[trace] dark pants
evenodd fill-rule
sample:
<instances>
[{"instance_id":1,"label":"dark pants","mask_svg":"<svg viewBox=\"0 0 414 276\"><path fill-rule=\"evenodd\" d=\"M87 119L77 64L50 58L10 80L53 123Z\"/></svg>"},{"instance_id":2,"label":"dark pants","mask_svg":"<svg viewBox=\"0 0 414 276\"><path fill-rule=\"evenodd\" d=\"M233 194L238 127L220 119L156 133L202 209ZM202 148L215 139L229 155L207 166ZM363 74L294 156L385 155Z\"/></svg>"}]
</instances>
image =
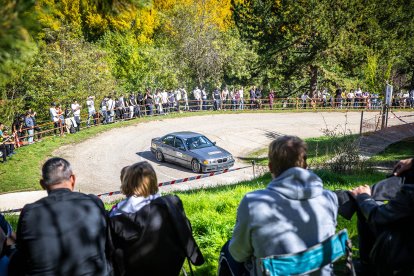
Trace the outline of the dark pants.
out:
<instances>
[{"instance_id":1,"label":"dark pants","mask_svg":"<svg viewBox=\"0 0 414 276\"><path fill-rule=\"evenodd\" d=\"M78 116L74 116L75 121L77 125L76 130L79 131L80 131L80 126L81 122L80 121L80 117Z\"/></svg>"},{"instance_id":2,"label":"dark pants","mask_svg":"<svg viewBox=\"0 0 414 276\"><path fill-rule=\"evenodd\" d=\"M3 162L6 162L7 161L7 157L8 153L7 152L6 145L4 144L0 144L0 151L1 157L3 160Z\"/></svg>"},{"instance_id":3,"label":"dark pants","mask_svg":"<svg viewBox=\"0 0 414 276\"><path fill-rule=\"evenodd\" d=\"M228 248L229 246L229 241L227 241L222 248L220 253L219 260L218 272L218 276L240 276L249 275L249 271L245 268L244 263L236 262L238 261L234 260L230 253Z\"/></svg>"}]
</instances>

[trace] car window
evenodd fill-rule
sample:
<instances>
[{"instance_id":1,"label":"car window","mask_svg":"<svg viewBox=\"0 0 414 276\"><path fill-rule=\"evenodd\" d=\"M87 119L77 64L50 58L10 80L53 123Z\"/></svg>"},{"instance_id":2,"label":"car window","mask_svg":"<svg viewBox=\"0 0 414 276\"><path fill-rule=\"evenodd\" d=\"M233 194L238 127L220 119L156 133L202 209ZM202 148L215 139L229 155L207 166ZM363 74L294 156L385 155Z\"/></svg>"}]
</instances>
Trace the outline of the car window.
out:
<instances>
[{"instance_id":1,"label":"car window","mask_svg":"<svg viewBox=\"0 0 414 276\"><path fill-rule=\"evenodd\" d=\"M185 141L185 143L188 149L197 149L214 146L214 145L207 137L203 136L199 136L195 137L187 138Z\"/></svg>"},{"instance_id":2,"label":"car window","mask_svg":"<svg viewBox=\"0 0 414 276\"><path fill-rule=\"evenodd\" d=\"M174 145L174 139L175 137L171 135L169 135L167 136L162 139L162 143L167 145L172 146Z\"/></svg>"},{"instance_id":3,"label":"car window","mask_svg":"<svg viewBox=\"0 0 414 276\"><path fill-rule=\"evenodd\" d=\"M183 141L179 138L176 137L175 140L175 145L174 143L175 148L185 148L184 145Z\"/></svg>"}]
</instances>

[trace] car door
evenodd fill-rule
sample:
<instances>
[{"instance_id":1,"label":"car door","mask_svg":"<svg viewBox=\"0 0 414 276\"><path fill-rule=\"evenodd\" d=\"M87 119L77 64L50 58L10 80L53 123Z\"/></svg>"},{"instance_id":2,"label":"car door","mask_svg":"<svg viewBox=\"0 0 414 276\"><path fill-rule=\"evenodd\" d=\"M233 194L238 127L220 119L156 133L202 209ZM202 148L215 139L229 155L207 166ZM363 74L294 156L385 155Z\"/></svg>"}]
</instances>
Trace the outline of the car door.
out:
<instances>
[{"instance_id":1,"label":"car door","mask_svg":"<svg viewBox=\"0 0 414 276\"><path fill-rule=\"evenodd\" d=\"M164 159L171 162L175 162L175 157L174 142L175 136L173 135L168 135L163 138L162 139L162 152L164 156Z\"/></svg>"},{"instance_id":2,"label":"car door","mask_svg":"<svg viewBox=\"0 0 414 276\"><path fill-rule=\"evenodd\" d=\"M175 162L183 166L187 166L189 165L188 158L188 154L186 149L184 143L181 138L177 137L176 137L174 142L175 158Z\"/></svg>"}]
</instances>

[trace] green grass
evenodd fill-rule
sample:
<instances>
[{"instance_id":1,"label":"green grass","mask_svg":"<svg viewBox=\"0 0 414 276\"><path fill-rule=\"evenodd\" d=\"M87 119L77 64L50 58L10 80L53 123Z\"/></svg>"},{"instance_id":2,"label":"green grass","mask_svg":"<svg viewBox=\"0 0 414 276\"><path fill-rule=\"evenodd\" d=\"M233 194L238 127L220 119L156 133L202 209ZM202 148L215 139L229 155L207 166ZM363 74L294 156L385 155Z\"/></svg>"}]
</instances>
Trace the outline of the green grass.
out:
<instances>
[{"instance_id":1,"label":"green grass","mask_svg":"<svg viewBox=\"0 0 414 276\"><path fill-rule=\"evenodd\" d=\"M414 155L414 137L412 137L399 142L393 144L386 148L384 151L370 159L371 162L380 163L384 163L395 162L402 159L412 158Z\"/></svg>"},{"instance_id":2,"label":"green grass","mask_svg":"<svg viewBox=\"0 0 414 276\"><path fill-rule=\"evenodd\" d=\"M333 138L325 136L304 139L308 146L308 150L307 154L309 167L313 168L325 162L334 156L333 152L336 146L347 143L357 138L356 134L343 137L337 137ZM366 163L367 166L372 167L384 166L390 168L399 160L414 157L414 137L412 137L392 144L382 152L370 158ZM268 148L263 148L250 153L245 159L246 162L255 161L257 165L267 166L268 164L267 154Z\"/></svg>"},{"instance_id":3,"label":"green grass","mask_svg":"<svg viewBox=\"0 0 414 276\"><path fill-rule=\"evenodd\" d=\"M231 236L235 222L237 208L240 201L247 192L266 187L270 179L270 175L266 174L255 180L244 182L233 185L207 189L176 193L182 199L186 213L192 224L193 232L206 260L204 265L194 268L196 275L216 275L218 258L221 247ZM40 165L44 159L48 157L53 150L63 145L82 141L110 128L137 123L145 120L136 121L88 129L75 135L69 135L63 138L57 137L49 138L44 142L20 149L19 154L14 156L11 162L0 168L6 170L13 169L20 170L24 175L19 178L26 186L36 190L39 176ZM334 173L326 170L314 170L322 179L326 188L331 190L342 189L348 190L358 185L375 183L384 178L385 174L371 170L364 172L341 174ZM378 162L394 162L398 159L412 157L414 154L413 139L393 144L382 153L372 158ZM342 141L338 140L333 141L325 137L306 139L309 147L309 156L310 162L319 162L318 158L324 158L331 155L327 150L337 143ZM358 255L357 242L356 215L350 222L339 216L337 230L347 228L353 243L356 255ZM251 154L251 159L263 165L267 163L265 156L267 148ZM8 215L7 218L16 228L18 216ZM38 156L34 159L27 160L25 153ZM19 184L14 180L9 178L8 183ZM0 187L3 187L3 174L0 179L1 183ZM106 204L108 210L113 204ZM16 186L9 190L17 190ZM34 186L27 186L30 182ZM30 165L30 170L25 167Z\"/></svg>"},{"instance_id":4,"label":"green grass","mask_svg":"<svg viewBox=\"0 0 414 276\"><path fill-rule=\"evenodd\" d=\"M192 224L194 235L205 257L206 263L199 267L192 267L195 271L195 275L216 275L218 263L218 258L220 250L223 245L231 236L235 222L237 209L240 201L246 193L255 190L265 188L270 180L270 175L266 174L255 180L243 182L238 184L207 189L175 193L182 199L186 213ZM355 186L367 183L374 183L384 178L384 174L379 173L356 175L358 174L341 175L337 175L324 171L315 171L323 180L327 189L335 190L338 189L350 189ZM347 228L354 245L356 255L357 253L357 238L356 219L355 216L350 222L338 216L338 223L337 230ZM17 225L17 216L7 216L14 227ZM114 203L106 204L108 211Z\"/></svg>"},{"instance_id":5,"label":"green grass","mask_svg":"<svg viewBox=\"0 0 414 276\"><path fill-rule=\"evenodd\" d=\"M335 137L331 137L323 136L314 138L310 138L304 139L308 146L307 157L307 161L311 168L316 164L326 161L334 156L334 150L337 145L340 145L356 139L356 135L349 135L347 136ZM268 162L267 154L268 148L263 148L250 153L247 158L246 158L248 162L254 160L258 165L267 166Z\"/></svg>"}]
</instances>

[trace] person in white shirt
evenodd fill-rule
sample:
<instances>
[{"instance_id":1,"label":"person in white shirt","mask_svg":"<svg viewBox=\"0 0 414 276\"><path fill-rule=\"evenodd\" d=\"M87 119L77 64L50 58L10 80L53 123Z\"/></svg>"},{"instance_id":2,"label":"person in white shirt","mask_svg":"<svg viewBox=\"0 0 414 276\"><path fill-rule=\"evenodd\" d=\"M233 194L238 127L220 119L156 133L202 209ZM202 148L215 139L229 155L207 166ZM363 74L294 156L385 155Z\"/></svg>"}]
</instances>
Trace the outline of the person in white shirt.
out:
<instances>
[{"instance_id":1,"label":"person in white shirt","mask_svg":"<svg viewBox=\"0 0 414 276\"><path fill-rule=\"evenodd\" d=\"M244 108L244 91L242 86L238 91L239 101L239 109L243 110Z\"/></svg>"},{"instance_id":2,"label":"person in white shirt","mask_svg":"<svg viewBox=\"0 0 414 276\"><path fill-rule=\"evenodd\" d=\"M115 102L112 98L112 96L109 96L107 102L107 111L109 114L109 122L113 122L114 120L115 112L114 110L115 106Z\"/></svg>"},{"instance_id":3,"label":"person in white shirt","mask_svg":"<svg viewBox=\"0 0 414 276\"><path fill-rule=\"evenodd\" d=\"M227 105L227 101L229 93L229 91L226 85L225 88L222 90L221 95L222 102L221 103L221 109L226 109Z\"/></svg>"},{"instance_id":4,"label":"person in white shirt","mask_svg":"<svg viewBox=\"0 0 414 276\"><path fill-rule=\"evenodd\" d=\"M181 93L179 89L177 89L174 91L177 107L177 111L180 112L180 105L181 97Z\"/></svg>"},{"instance_id":5,"label":"person in white shirt","mask_svg":"<svg viewBox=\"0 0 414 276\"><path fill-rule=\"evenodd\" d=\"M162 95L160 90L158 89L157 88L156 93L154 97L154 100L156 108L156 112L159 114L162 114L163 113L162 100Z\"/></svg>"},{"instance_id":6,"label":"person in white shirt","mask_svg":"<svg viewBox=\"0 0 414 276\"><path fill-rule=\"evenodd\" d=\"M52 104L51 102L51 106L49 110L51 118L51 120L54 124L54 132L56 136L56 130L59 126L58 121L59 123L59 117L58 113L56 109L56 105L54 102Z\"/></svg>"},{"instance_id":7,"label":"person in white shirt","mask_svg":"<svg viewBox=\"0 0 414 276\"><path fill-rule=\"evenodd\" d=\"M347 107L351 107L353 106L354 96L355 98L354 91L352 88L349 93L347 95Z\"/></svg>"},{"instance_id":8,"label":"person in white shirt","mask_svg":"<svg viewBox=\"0 0 414 276\"><path fill-rule=\"evenodd\" d=\"M306 109L307 104L307 100L310 99L306 92L304 92L301 96L302 104L302 108Z\"/></svg>"},{"instance_id":9,"label":"person in white shirt","mask_svg":"<svg viewBox=\"0 0 414 276\"><path fill-rule=\"evenodd\" d=\"M185 111L189 111L189 107L188 98L187 91L183 88L179 89L181 90L181 95L184 102L184 109Z\"/></svg>"},{"instance_id":10,"label":"person in white shirt","mask_svg":"<svg viewBox=\"0 0 414 276\"><path fill-rule=\"evenodd\" d=\"M80 131L80 110L81 108L76 99L75 101L74 99L74 103L72 103L71 107L74 117L75 121L77 126L76 127L77 131Z\"/></svg>"},{"instance_id":11,"label":"person in white shirt","mask_svg":"<svg viewBox=\"0 0 414 276\"><path fill-rule=\"evenodd\" d=\"M166 90L162 90L164 91L161 94L161 100L163 109L163 113L165 114L168 113L169 107L168 96L168 92Z\"/></svg>"},{"instance_id":12,"label":"person in white shirt","mask_svg":"<svg viewBox=\"0 0 414 276\"><path fill-rule=\"evenodd\" d=\"M207 93L205 89L206 88L202 88L201 93L202 104L202 108L203 110L207 110L208 109L207 104Z\"/></svg>"},{"instance_id":13,"label":"person in white shirt","mask_svg":"<svg viewBox=\"0 0 414 276\"><path fill-rule=\"evenodd\" d=\"M95 118L96 112L94 104L94 96L89 96L86 102L87 107L88 111L87 126L88 127L90 127L90 120L92 117L94 121L94 125L96 125L96 120Z\"/></svg>"},{"instance_id":14,"label":"person in white shirt","mask_svg":"<svg viewBox=\"0 0 414 276\"><path fill-rule=\"evenodd\" d=\"M198 106L198 110L201 110L202 108L201 94L201 90L197 87L196 87L193 92L193 95L197 105Z\"/></svg>"}]
</instances>

